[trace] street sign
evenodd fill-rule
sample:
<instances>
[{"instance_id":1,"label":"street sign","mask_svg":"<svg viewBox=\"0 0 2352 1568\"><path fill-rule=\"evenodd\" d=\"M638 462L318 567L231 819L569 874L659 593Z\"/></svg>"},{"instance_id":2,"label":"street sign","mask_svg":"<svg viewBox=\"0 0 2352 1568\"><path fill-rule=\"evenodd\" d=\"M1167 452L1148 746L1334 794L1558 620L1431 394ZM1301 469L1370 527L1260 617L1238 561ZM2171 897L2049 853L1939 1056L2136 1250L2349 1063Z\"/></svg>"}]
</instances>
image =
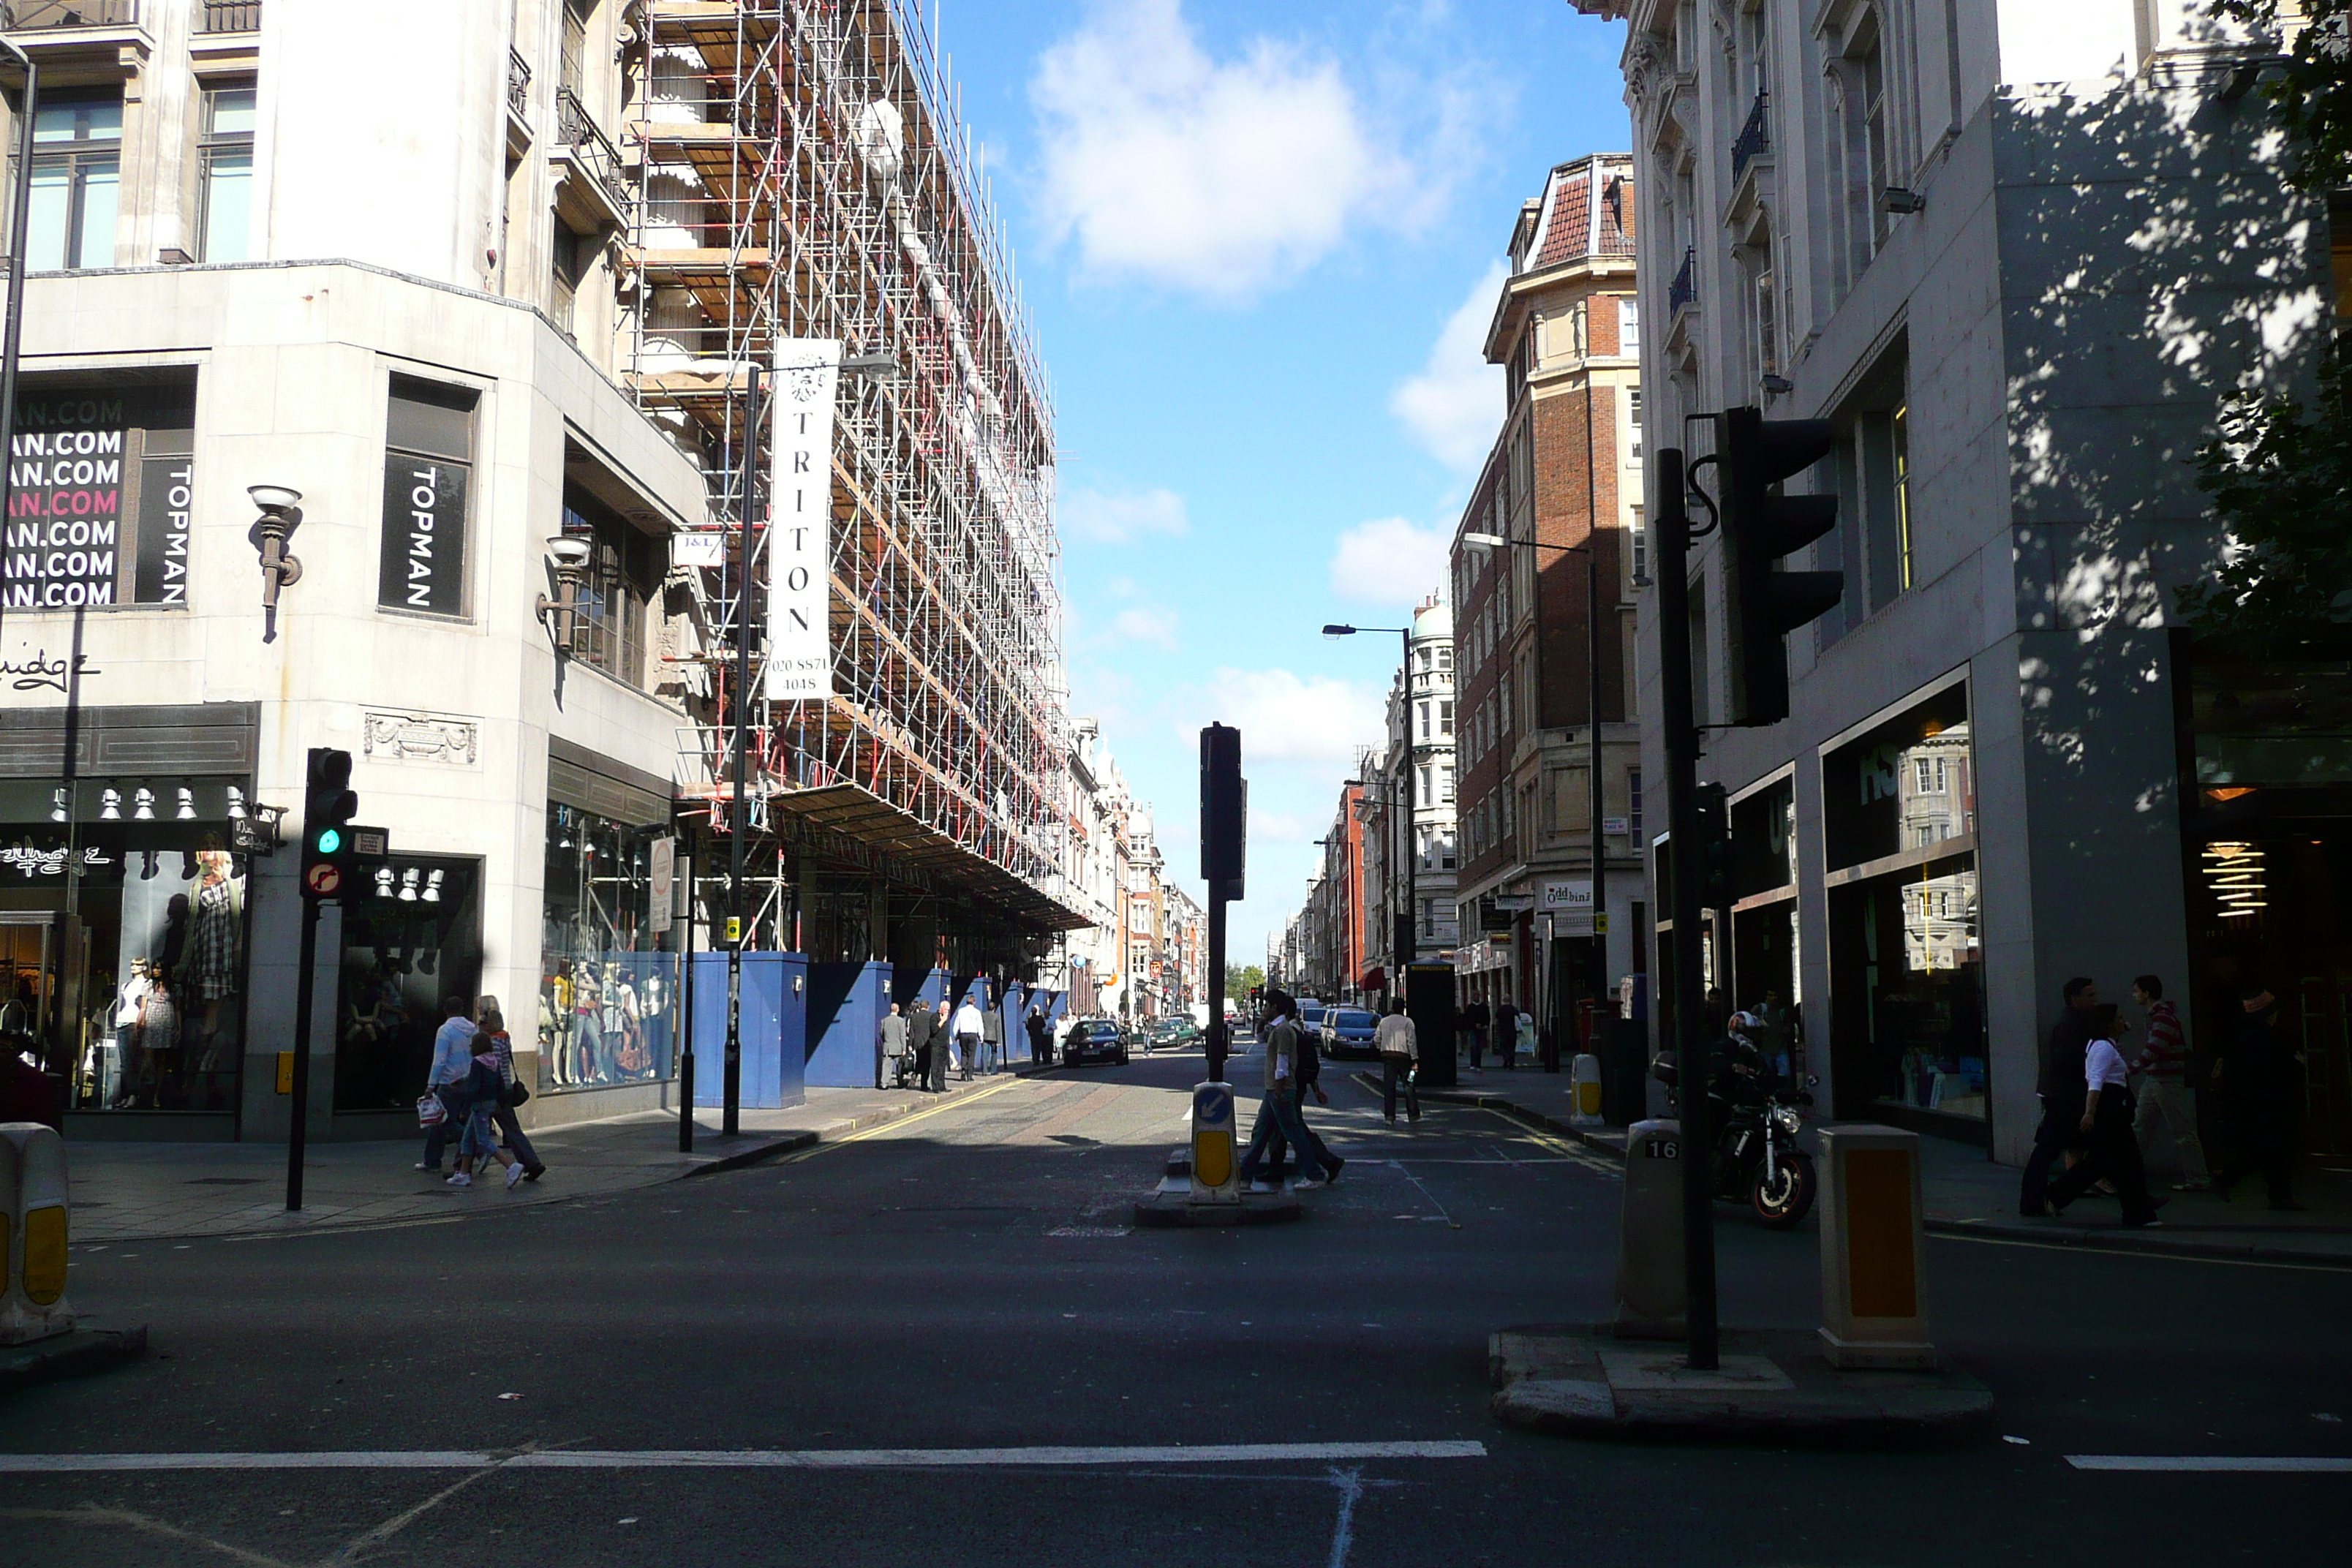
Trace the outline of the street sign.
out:
<instances>
[{"instance_id":1,"label":"street sign","mask_svg":"<svg viewBox=\"0 0 2352 1568\"><path fill-rule=\"evenodd\" d=\"M740 917L730 916L726 920L725 931L725 940L731 944L740 944L741 921Z\"/></svg>"},{"instance_id":2,"label":"street sign","mask_svg":"<svg viewBox=\"0 0 2352 1568\"><path fill-rule=\"evenodd\" d=\"M266 856L273 855L278 843L274 823L247 817L233 821L231 825L231 848L237 853Z\"/></svg>"},{"instance_id":3,"label":"street sign","mask_svg":"<svg viewBox=\"0 0 2352 1568\"><path fill-rule=\"evenodd\" d=\"M320 863L312 866L307 874L306 881L310 894L319 897L332 897L341 888L342 878L340 868L331 863Z\"/></svg>"},{"instance_id":4,"label":"street sign","mask_svg":"<svg viewBox=\"0 0 2352 1568\"><path fill-rule=\"evenodd\" d=\"M389 833L385 828L349 825L347 828L352 854L359 858L383 858L389 856Z\"/></svg>"}]
</instances>

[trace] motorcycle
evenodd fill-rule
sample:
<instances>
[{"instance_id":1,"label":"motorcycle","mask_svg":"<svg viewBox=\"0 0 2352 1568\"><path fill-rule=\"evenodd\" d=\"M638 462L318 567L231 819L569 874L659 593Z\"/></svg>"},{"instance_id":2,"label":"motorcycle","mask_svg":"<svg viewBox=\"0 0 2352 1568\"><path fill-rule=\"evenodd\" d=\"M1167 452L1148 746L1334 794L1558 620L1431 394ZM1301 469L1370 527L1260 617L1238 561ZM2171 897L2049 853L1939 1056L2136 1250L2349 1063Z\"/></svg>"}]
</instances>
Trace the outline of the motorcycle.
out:
<instances>
[{"instance_id":1,"label":"motorcycle","mask_svg":"<svg viewBox=\"0 0 2352 1568\"><path fill-rule=\"evenodd\" d=\"M1760 1055L1736 1035L1717 1046L1718 1068L1709 1090L1709 1114L1715 1131L1710 1171L1717 1200L1745 1201L1759 1222L1768 1228L1790 1229L1800 1225L1813 1205L1818 1181L1811 1157L1798 1146L1801 1107L1812 1105L1812 1094L1763 1070ZM1651 1067L1652 1075L1679 1095L1677 1052L1663 1050Z\"/></svg>"}]
</instances>

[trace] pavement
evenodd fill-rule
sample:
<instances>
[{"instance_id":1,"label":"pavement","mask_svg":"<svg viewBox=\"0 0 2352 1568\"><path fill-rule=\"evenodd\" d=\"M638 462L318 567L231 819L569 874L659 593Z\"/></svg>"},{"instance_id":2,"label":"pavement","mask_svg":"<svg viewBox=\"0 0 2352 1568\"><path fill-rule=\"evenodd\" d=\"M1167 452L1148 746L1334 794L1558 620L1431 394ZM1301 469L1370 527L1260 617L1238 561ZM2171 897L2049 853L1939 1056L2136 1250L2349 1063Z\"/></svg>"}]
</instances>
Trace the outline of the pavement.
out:
<instances>
[{"instance_id":1,"label":"pavement","mask_svg":"<svg viewBox=\"0 0 2352 1568\"><path fill-rule=\"evenodd\" d=\"M2164 1205L2158 1229L2124 1229L2114 1200L2093 1194L2063 1216L2027 1219L2017 1212L2020 1170L1993 1162L1983 1150L1948 1139L1925 1135L1921 1141L1926 1226L1930 1231L1988 1236L2046 1245L2221 1259L2242 1259L2352 1268L2352 1170L2309 1169L2297 1176L2296 1193L2305 1213L2272 1213L2259 1179L2242 1184L2226 1199L2212 1192L2169 1192L2172 1173L2151 1171L2151 1185ZM1573 1121L1573 1084L1569 1076L1523 1068L1475 1071L1464 1066L1455 1089L1422 1090L1422 1100L1492 1108L1623 1159L1627 1130ZM1357 1074L1377 1090L1378 1074Z\"/></svg>"},{"instance_id":2,"label":"pavement","mask_svg":"<svg viewBox=\"0 0 2352 1568\"><path fill-rule=\"evenodd\" d=\"M68 1144L74 1241L93 1244L265 1236L441 1220L478 1210L505 1209L611 1194L756 1164L998 1087L1036 1068L1027 1068L950 1084L942 1096L915 1090L814 1088L799 1108L740 1112L740 1133L725 1136L717 1109L698 1110L694 1152L678 1152L676 1111L643 1112L529 1133L549 1174L508 1189L499 1169L463 1190L443 1181L454 1164L454 1147L438 1173L415 1170L423 1139L312 1143L306 1148L303 1209L286 1210L287 1152L283 1143L182 1143L79 1141Z\"/></svg>"},{"instance_id":3,"label":"pavement","mask_svg":"<svg viewBox=\"0 0 2352 1568\"><path fill-rule=\"evenodd\" d=\"M2083 1555L2147 1564L2341 1557L2342 1469L2352 1468L2352 1272L1929 1237L1927 1259L1939 1352L1998 1399L2000 1439L1932 1453L1601 1442L1517 1431L1488 1413L1490 1336L1509 1325L1607 1321L1622 1174L1605 1154L1497 1110L1433 1102L1418 1126L1386 1128L1375 1096L1339 1073L1308 1119L1349 1163L1338 1184L1305 1193L1298 1224L1212 1230L1137 1230L1129 1211L1180 1138L1198 1055L1031 1078L743 1168L506 1211L457 1204L448 1223L74 1249L69 1289L98 1324L149 1324L152 1353L117 1370L0 1395L0 1561L60 1568L521 1559L573 1568L674 1562L1102 1567L1209 1559L1338 1568L1511 1568L1572 1559L1583 1568L1898 1563L1929 1568ZM1760 1331L1809 1332L1819 1321L1815 1240L1727 1217L1717 1232L1724 1321Z\"/></svg>"}]
</instances>

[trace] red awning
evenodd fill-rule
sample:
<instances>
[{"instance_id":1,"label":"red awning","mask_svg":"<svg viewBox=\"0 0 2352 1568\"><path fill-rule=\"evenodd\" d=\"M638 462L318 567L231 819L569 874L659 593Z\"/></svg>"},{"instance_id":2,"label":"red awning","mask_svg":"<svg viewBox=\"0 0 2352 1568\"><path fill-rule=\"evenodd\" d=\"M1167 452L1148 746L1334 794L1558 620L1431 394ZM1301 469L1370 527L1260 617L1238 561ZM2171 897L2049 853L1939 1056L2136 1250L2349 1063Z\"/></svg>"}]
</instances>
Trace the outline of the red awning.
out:
<instances>
[{"instance_id":1,"label":"red awning","mask_svg":"<svg viewBox=\"0 0 2352 1568\"><path fill-rule=\"evenodd\" d=\"M1359 982L1360 988L1369 990L1381 990L1385 988L1385 969L1381 966L1375 966L1363 973Z\"/></svg>"}]
</instances>

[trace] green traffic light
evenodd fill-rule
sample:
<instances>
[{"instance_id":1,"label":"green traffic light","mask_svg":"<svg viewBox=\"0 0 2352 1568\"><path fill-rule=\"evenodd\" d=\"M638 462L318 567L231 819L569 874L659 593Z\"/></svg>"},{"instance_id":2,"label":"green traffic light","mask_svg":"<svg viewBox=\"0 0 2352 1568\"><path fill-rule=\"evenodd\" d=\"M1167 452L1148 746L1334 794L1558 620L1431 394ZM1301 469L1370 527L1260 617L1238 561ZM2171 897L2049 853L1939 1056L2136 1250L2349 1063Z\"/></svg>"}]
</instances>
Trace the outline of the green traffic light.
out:
<instances>
[{"instance_id":1,"label":"green traffic light","mask_svg":"<svg viewBox=\"0 0 2352 1568\"><path fill-rule=\"evenodd\" d=\"M321 830L317 840L317 851L323 855L334 855L341 848L342 836L337 828L330 827Z\"/></svg>"}]
</instances>

